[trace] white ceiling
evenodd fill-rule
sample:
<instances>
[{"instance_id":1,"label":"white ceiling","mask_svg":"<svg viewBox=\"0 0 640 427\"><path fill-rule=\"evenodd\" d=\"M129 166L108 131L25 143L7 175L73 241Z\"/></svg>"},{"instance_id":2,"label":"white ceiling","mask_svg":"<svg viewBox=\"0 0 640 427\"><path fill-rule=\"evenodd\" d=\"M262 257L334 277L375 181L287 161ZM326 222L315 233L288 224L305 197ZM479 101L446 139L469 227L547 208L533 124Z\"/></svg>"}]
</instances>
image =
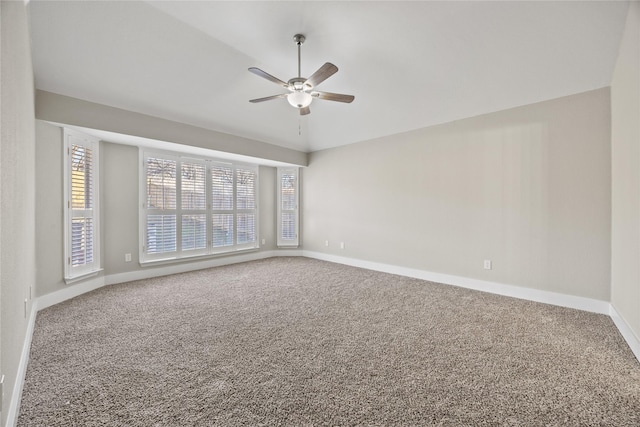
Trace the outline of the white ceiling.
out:
<instances>
[{"instance_id":1,"label":"white ceiling","mask_svg":"<svg viewBox=\"0 0 640 427\"><path fill-rule=\"evenodd\" d=\"M36 87L43 90L254 139L303 151L313 151L388 135L594 89L610 85L628 6L626 2L604 1L461 2L303 1L216 2L212 1L112 1L31 1L29 5ZM247 100L284 92L280 87L246 71L254 65L285 81L297 74L297 49L291 37L298 32L308 37L302 48L302 75L307 77L325 62L333 62L340 70L319 86L319 90L356 95L352 104L313 100L310 115L301 117L283 98L253 105Z\"/></svg>"}]
</instances>

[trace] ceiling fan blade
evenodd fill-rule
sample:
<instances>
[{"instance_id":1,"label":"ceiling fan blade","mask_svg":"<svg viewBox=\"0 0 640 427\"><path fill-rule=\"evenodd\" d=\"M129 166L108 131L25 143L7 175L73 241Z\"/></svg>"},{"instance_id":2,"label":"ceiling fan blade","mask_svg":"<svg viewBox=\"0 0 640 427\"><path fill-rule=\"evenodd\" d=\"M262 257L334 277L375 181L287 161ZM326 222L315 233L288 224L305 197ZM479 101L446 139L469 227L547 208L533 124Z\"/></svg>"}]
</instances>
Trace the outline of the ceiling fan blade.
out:
<instances>
[{"instance_id":1,"label":"ceiling fan blade","mask_svg":"<svg viewBox=\"0 0 640 427\"><path fill-rule=\"evenodd\" d=\"M256 75L266 79L283 87L288 88L289 88L289 85L285 82L275 77L256 67L252 67L247 70L249 71Z\"/></svg>"},{"instance_id":2,"label":"ceiling fan blade","mask_svg":"<svg viewBox=\"0 0 640 427\"><path fill-rule=\"evenodd\" d=\"M312 75L306 80L305 84L309 84L313 87L315 87L338 71L338 67L333 64L327 62L321 67Z\"/></svg>"},{"instance_id":3,"label":"ceiling fan blade","mask_svg":"<svg viewBox=\"0 0 640 427\"><path fill-rule=\"evenodd\" d=\"M348 103L350 103L356 98L352 95L340 94L325 92L321 92L315 91L310 93L312 96L317 98L327 100Z\"/></svg>"},{"instance_id":4,"label":"ceiling fan blade","mask_svg":"<svg viewBox=\"0 0 640 427\"><path fill-rule=\"evenodd\" d=\"M262 102L280 98L283 98L287 96L289 94L277 94L279 95L275 95L261 98L255 99L250 100L249 102L254 103Z\"/></svg>"},{"instance_id":5,"label":"ceiling fan blade","mask_svg":"<svg viewBox=\"0 0 640 427\"><path fill-rule=\"evenodd\" d=\"M310 114L310 109L311 108L307 107L309 106L298 109L300 110L300 115L306 115Z\"/></svg>"}]
</instances>

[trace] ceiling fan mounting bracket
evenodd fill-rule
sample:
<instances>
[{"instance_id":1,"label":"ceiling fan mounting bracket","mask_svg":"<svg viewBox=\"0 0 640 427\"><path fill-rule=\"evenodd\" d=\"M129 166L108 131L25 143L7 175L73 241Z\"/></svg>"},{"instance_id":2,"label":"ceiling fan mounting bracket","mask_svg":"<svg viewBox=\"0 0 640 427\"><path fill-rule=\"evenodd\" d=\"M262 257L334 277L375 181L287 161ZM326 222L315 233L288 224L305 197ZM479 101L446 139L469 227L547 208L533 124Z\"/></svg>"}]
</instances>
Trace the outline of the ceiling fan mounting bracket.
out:
<instances>
[{"instance_id":1,"label":"ceiling fan mounting bracket","mask_svg":"<svg viewBox=\"0 0 640 427\"><path fill-rule=\"evenodd\" d=\"M300 45L304 43L306 39L304 35L300 34L297 34L293 36L293 38L294 42L298 45Z\"/></svg>"}]
</instances>

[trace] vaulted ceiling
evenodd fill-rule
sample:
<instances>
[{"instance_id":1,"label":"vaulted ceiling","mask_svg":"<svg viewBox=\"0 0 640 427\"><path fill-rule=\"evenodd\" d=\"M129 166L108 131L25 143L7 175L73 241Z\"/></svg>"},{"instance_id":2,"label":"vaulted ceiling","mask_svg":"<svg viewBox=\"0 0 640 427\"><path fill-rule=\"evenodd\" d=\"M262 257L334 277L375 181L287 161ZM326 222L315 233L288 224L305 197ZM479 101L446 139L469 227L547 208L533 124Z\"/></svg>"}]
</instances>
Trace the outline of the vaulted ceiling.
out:
<instances>
[{"instance_id":1,"label":"vaulted ceiling","mask_svg":"<svg viewBox=\"0 0 640 427\"><path fill-rule=\"evenodd\" d=\"M628 6L627 2L607 1L452 2L412 1L260 1L256 2L206 1L31 1L29 5L36 88L304 151L315 151L595 89L610 85ZM247 71L253 65L285 81L297 75L297 50L292 38L297 32L307 36L302 48L302 75L308 77L325 62L333 62L340 70L317 89L356 95L353 104L314 99L309 116L301 116L284 98L252 105L247 100L282 93L284 89Z\"/></svg>"}]
</instances>

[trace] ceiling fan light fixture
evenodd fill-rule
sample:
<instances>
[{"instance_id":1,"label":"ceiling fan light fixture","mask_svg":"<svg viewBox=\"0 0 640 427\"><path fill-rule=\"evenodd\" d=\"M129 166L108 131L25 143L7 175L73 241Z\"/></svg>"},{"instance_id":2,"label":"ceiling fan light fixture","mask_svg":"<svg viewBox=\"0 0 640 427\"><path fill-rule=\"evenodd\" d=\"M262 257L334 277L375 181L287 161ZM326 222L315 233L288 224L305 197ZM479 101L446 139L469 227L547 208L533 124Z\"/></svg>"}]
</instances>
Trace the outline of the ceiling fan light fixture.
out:
<instances>
[{"instance_id":1,"label":"ceiling fan light fixture","mask_svg":"<svg viewBox=\"0 0 640 427\"><path fill-rule=\"evenodd\" d=\"M309 93L301 91L297 91L291 93L287 95L287 100L293 107L300 108L308 107L311 103L313 98Z\"/></svg>"}]
</instances>

